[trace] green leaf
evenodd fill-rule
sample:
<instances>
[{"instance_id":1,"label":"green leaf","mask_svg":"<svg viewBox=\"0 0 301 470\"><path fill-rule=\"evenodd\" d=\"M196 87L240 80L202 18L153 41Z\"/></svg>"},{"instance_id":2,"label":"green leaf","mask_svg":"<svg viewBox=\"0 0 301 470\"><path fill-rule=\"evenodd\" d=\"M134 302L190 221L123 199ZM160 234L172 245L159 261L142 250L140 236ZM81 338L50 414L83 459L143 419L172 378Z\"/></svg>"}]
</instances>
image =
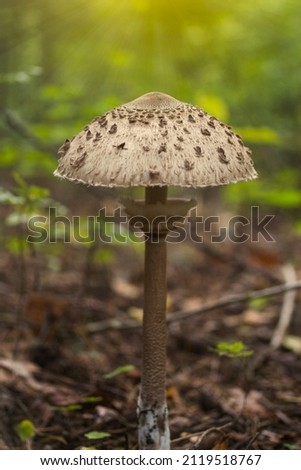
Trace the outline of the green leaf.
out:
<instances>
[{"instance_id":1,"label":"green leaf","mask_svg":"<svg viewBox=\"0 0 301 470\"><path fill-rule=\"evenodd\" d=\"M76 403L65 405L55 407L54 409L58 411L65 411L69 412L78 411L83 409L83 405L88 404L98 403L102 401L102 397L92 396L88 396L80 400L80 403Z\"/></svg>"},{"instance_id":2,"label":"green leaf","mask_svg":"<svg viewBox=\"0 0 301 470\"><path fill-rule=\"evenodd\" d=\"M292 450L300 450L301 448L297 445L296 444L284 443L283 446L285 449Z\"/></svg>"},{"instance_id":3,"label":"green leaf","mask_svg":"<svg viewBox=\"0 0 301 470\"><path fill-rule=\"evenodd\" d=\"M34 185L30 185L29 187L28 185L28 191L27 195L29 200L33 202L38 201L45 198L49 196L49 191L47 188L39 186Z\"/></svg>"},{"instance_id":4,"label":"green leaf","mask_svg":"<svg viewBox=\"0 0 301 470\"><path fill-rule=\"evenodd\" d=\"M217 344L217 347L213 349L213 351L220 355L222 355L233 358L236 357L240 358L245 357L251 356L254 352L251 350L247 349L243 342L239 341L237 342L221 342Z\"/></svg>"},{"instance_id":5,"label":"green leaf","mask_svg":"<svg viewBox=\"0 0 301 470\"><path fill-rule=\"evenodd\" d=\"M66 405L55 407L55 410L60 411L68 411L66 412L78 411L82 409L82 405L78 404L68 404L70 405Z\"/></svg>"},{"instance_id":6,"label":"green leaf","mask_svg":"<svg viewBox=\"0 0 301 470\"><path fill-rule=\"evenodd\" d=\"M106 379L110 379L121 374L127 373L128 372L134 369L134 366L130 364L122 366L121 366L117 368L111 372L104 375L103 377Z\"/></svg>"},{"instance_id":7,"label":"green leaf","mask_svg":"<svg viewBox=\"0 0 301 470\"><path fill-rule=\"evenodd\" d=\"M25 237L16 237L10 236L6 241L5 245L9 252L16 255L20 255L21 252L28 249L28 245Z\"/></svg>"},{"instance_id":8,"label":"green leaf","mask_svg":"<svg viewBox=\"0 0 301 470\"><path fill-rule=\"evenodd\" d=\"M104 439L111 436L111 434L106 432L105 432L92 431L85 434L83 435L90 440L95 440Z\"/></svg>"},{"instance_id":9,"label":"green leaf","mask_svg":"<svg viewBox=\"0 0 301 470\"><path fill-rule=\"evenodd\" d=\"M16 148L12 145L6 145L5 147L3 146L1 150L0 159L0 167L8 167L13 165L18 161L19 153L18 149Z\"/></svg>"},{"instance_id":10,"label":"green leaf","mask_svg":"<svg viewBox=\"0 0 301 470\"><path fill-rule=\"evenodd\" d=\"M96 396L87 396L89 397L84 397L81 401L81 403L85 403L83 404L90 403L97 403L101 401L102 401L102 397Z\"/></svg>"},{"instance_id":11,"label":"green leaf","mask_svg":"<svg viewBox=\"0 0 301 470\"><path fill-rule=\"evenodd\" d=\"M105 263L111 263L114 259L114 253L109 249L103 248L97 249L94 255L94 258L96 262Z\"/></svg>"},{"instance_id":12,"label":"green leaf","mask_svg":"<svg viewBox=\"0 0 301 470\"><path fill-rule=\"evenodd\" d=\"M250 299L248 302L248 307L257 310L263 310L270 302L270 298L266 297L262 297L258 298Z\"/></svg>"},{"instance_id":13,"label":"green leaf","mask_svg":"<svg viewBox=\"0 0 301 470\"><path fill-rule=\"evenodd\" d=\"M23 441L25 441L34 437L36 433L36 429L34 424L30 420L26 419L17 424L17 431L19 438Z\"/></svg>"}]
</instances>

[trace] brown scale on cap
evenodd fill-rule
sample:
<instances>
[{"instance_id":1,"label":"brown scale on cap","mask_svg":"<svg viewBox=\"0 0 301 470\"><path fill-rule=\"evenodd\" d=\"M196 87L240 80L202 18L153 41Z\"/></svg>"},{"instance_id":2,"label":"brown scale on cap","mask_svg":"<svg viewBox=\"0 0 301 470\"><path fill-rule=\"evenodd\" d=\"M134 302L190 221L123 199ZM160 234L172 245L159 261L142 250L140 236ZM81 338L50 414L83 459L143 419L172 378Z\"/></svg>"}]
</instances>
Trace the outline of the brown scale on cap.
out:
<instances>
[{"instance_id":1,"label":"brown scale on cap","mask_svg":"<svg viewBox=\"0 0 301 470\"><path fill-rule=\"evenodd\" d=\"M195 123L196 121L194 117L190 114L188 116L188 121L191 123Z\"/></svg>"},{"instance_id":2,"label":"brown scale on cap","mask_svg":"<svg viewBox=\"0 0 301 470\"><path fill-rule=\"evenodd\" d=\"M124 142L121 143L117 145L114 145L115 148L116 146L116 150L127 150L126 146L125 148L126 143Z\"/></svg>"},{"instance_id":3,"label":"brown scale on cap","mask_svg":"<svg viewBox=\"0 0 301 470\"><path fill-rule=\"evenodd\" d=\"M100 140L101 138L101 133L100 132L96 132L96 134L94 138L93 142L96 142Z\"/></svg>"},{"instance_id":4,"label":"brown scale on cap","mask_svg":"<svg viewBox=\"0 0 301 470\"><path fill-rule=\"evenodd\" d=\"M168 95L156 92L151 92L116 108L95 119L78 134L71 142L67 141L59 148L60 163L55 175L68 179L101 186L160 186L164 185L185 186L201 186L216 185L252 179L257 176L251 157L251 152L243 143L240 136L236 135L228 126L198 107L182 102ZM121 168L120 150L127 157L126 165ZM145 171L145 168L155 169L155 178Z\"/></svg>"},{"instance_id":5,"label":"brown scale on cap","mask_svg":"<svg viewBox=\"0 0 301 470\"><path fill-rule=\"evenodd\" d=\"M100 128L101 127L106 127L108 123L107 119L103 119L99 121Z\"/></svg>"},{"instance_id":6,"label":"brown scale on cap","mask_svg":"<svg viewBox=\"0 0 301 470\"><path fill-rule=\"evenodd\" d=\"M195 162L190 162L189 160L185 160L184 162L184 166L185 170L188 170L189 171L193 169L195 164L193 163Z\"/></svg>"},{"instance_id":7,"label":"brown scale on cap","mask_svg":"<svg viewBox=\"0 0 301 470\"><path fill-rule=\"evenodd\" d=\"M218 147L217 150L219 158L219 160L223 163L227 164L229 163L229 159L226 156L224 149L220 147Z\"/></svg>"},{"instance_id":8,"label":"brown scale on cap","mask_svg":"<svg viewBox=\"0 0 301 470\"><path fill-rule=\"evenodd\" d=\"M113 124L110 128L108 132L110 133L108 134L113 134L117 132L117 124Z\"/></svg>"},{"instance_id":9,"label":"brown scale on cap","mask_svg":"<svg viewBox=\"0 0 301 470\"><path fill-rule=\"evenodd\" d=\"M68 139L66 139L65 143L60 147L58 151L58 155L61 157L65 155L70 147L70 140Z\"/></svg>"},{"instance_id":10,"label":"brown scale on cap","mask_svg":"<svg viewBox=\"0 0 301 470\"><path fill-rule=\"evenodd\" d=\"M194 148L195 152L195 153L197 157L201 157L203 156L201 147L199 146L197 146Z\"/></svg>"},{"instance_id":11,"label":"brown scale on cap","mask_svg":"<svg viewBox=\"0 0 301 470\"><path fill-rule=\"evenodd\" d=\"M70 161L70 165L75 169L78 169L82 167L85 162L86 156L87 158L87 154L86 152L79 156L75 157L71 157Z\"/></svg>"},{"instance_id":12,"label":"brown scale on cap","mask_svg":"<svg viewBox=\"0 0 301 470\"><path fill-rule=\"evenodd\" d=\"M167 153L165 152L167 152L167 148L166 143L162 143L164 144L161 144L158 152L159 154L163 152Z\"/></svg>"}]
</instances>

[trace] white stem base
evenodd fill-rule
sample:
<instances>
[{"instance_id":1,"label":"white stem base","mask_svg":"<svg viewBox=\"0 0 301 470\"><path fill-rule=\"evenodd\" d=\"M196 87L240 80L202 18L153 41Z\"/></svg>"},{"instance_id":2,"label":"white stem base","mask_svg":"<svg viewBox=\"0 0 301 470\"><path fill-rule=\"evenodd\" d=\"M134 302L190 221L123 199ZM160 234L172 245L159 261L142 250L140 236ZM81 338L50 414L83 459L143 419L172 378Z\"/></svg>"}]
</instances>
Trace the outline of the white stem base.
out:
<instances>
[{"instance_id":1,"label":"white stem base","mask_svg":"<svg viewBox=\"0 0 301 470\"><path fill-rule=\"evenodd\" d=\"M138 401L137 412L139 424L138 431L139 449L144 450L170 450L170 435L168 423L168 412L166 403L160 406L143 406L141 398L139 395Z\"/></svg>"}]
</instances>

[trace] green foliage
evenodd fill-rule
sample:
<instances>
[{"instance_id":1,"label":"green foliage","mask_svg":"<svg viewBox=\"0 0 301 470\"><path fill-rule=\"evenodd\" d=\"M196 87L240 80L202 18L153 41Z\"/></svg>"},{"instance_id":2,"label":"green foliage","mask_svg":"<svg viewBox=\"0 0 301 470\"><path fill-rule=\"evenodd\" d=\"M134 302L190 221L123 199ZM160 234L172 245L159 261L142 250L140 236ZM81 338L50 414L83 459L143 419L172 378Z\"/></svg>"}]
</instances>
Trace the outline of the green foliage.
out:
<instances>
[{"instance_id":1,"label":"green foliage","mask_svg":"<svg viewBox=\"0 0 301 470\"><path fill-rule=\"evenodd\" d=\"M50 205L58 205L49 195L49 191L47 188L35 185L29 185L18 173L14 173L14 178L17 185L13 193L0 187L0 203L5 204L11 207L11 211L6 220L6 225L16 225L26 223L29 217L37 212L47 209ZM62 210L64 206L59 205Z\"/></svg>"},{"instance_id":2,"label":"green foliage","mask_svg":"<svg viewBox=\"0 0 301 470\"><path fill-rule=\"evenodd\" d=\"M225 196L230 203L237 203L241 196L242 187L243 185L244 192L243 201L253 204L257 201L267 207L272 207L290 209L299 208L301 204L301 190L299 186L299 174L293 169L287 168L279 172L277 172L269 176L269 185L267 185L266 177L263 177L248 183L247 185L243 183L239 183L236 185L229 185L225 190Z\"/></svg>"},{"instance_id":3,"label":"green foliage","mask_svg":"<svg viewBox=\"0 0 301 470\"><path fill-rule=\"evenodd\" d=\"M27 250L28 246L26 242L25 238L24 238L20 236L10 236L6 238L4 245L7 248L10 253L18 256L20 253L24 253Z\"/></svg>"},{"instance_id":4,"label":"green foliage","mask_svg":"<svg viewBox=\"0 0 301 470\"><path fill-rule=\"evenodd\" d=\"M14 178L16 185L13 192L0 187L0 203L8 207L9 211L5 218L5 224L6 228L15 227L14 233L4 233L4 227L2 227L3 234L1 231L3 245L8 249L11 254L18 255L30 251L29 245L27 237L28 233L28 222L32 216L46 214L50 206L57 207L58 211L62 214L66 213L66 208L62 205L51 198L48 188L40 186L28 184L19 174L15 173ZM30 249L33 250L33 245Z\"/></svg>"},{"instance_id":5,"label":"green foliage","mask_svg":"<svg viewBox=\"0 0 301 470\"><path fill-rule=\"evenodd\" d=\"M226 356L232 358L245 358L251 356L254 352L246 347L244 343L240 341L237 342L221 342L217 344L216 348L212 350L221 356Z\"/></svg>"},{"instance_id":6,"label":"green foliage","mask_svg":"<svg viewBox=\"0 0 301 470\"><path fill-rule=\"evenodd\" d=\"M91 0L82 8L82 0L42 0L28 3L25 10L20 2L6 2L1 11L3 22L0 34L2 47L0 82L1 109L15 112L27 131L21 135L15 127L7 125L5 119L0 121L2 144L0 152L0 168L17 172L24 177L51 176L57 164L53 154L66 137L71 137L90 120L108 109L148 91L159 90L176 96L185 101L193 102L232 125L254 150L254 158L262 183L236 185L227 202L236 205L237 201L260 201L277 207L294 208L300 203L300 175L294 179L294 185L281 185L279 176L288 168L292 171L298 168L301 143L299 128L301 123L301 76L299 69L301 48L299 39L301 7L299 0L287 0L240 2L235 0L207 2L203 0L175 0L172 5L166 0L132 0L121 2Z\"/></svg>"},{"instance_id":7,"label":"green foliage","mask_svg":"<svg viewBox=\"0 0 301 470\"><path fill-rule=\"evenodd\" d=\"M225 101L221 97L217 95L209 94L198 92L195 98L195 104L199 106L204 108L208 113L217 117L224 122L228 121L229 117L229 110L227 105Z\"/></svg>"},{"instance_id":8,"label":"green foliage","mask_svg":"<svg viewBox=\"0 0 301 470\"><path fill-rule=\"evenodd\" d=\"M301 449L298 445L287 443L286 442L283 446L285 449L290 450L301 450Z\"/></svg>"},{"instance_id":9,"label":"green foliage","mask_svg":"<svg viewBox=\"0 0 301 470\"><path fill-rule=\"evenodd\" d=\"M96 404L102 401L102 397L96 396L90 396L82 398L78 403L72 403L55 407L53 408L57 411L64 412L72 412L79 411L83 409L85 405L91 405Z\"/></svg>"},{"instance_id":10,"label":"green foliage","mask_svg":"<svg viewBox=\"0 0 301 470\"><path fill-rule=\"evenodd\" d=\"M19 437L22 441L26 441L31 439L35 436L36 432L36 428L32 421L31 421L27 419L23 419L17 426L17 433Z\"/></svg>"},{"instance_id":11,"label":"green foliage","mask_svg":"<svg viewBox=\"0 0 301 470\"><path fill-rule=\"evenodd\" d=\"M106 263L110 264L115 258L114 254L111 249L100 247L102 248L97 249L94 254L94 260L99 263L104 264L102 263Z\"/></svg>"},{"instance_id":12,"label":"green foliage","mask_svg":"<svg viewBox=\"0 0 301 470\"><path fill-rule=\"evenodd\" d=\"M38 173L45 176L51 174L55 167L55 161L48 153L25 146L25 142L15 141L17 140L13 139L5 144L5 142L0 152L0 169L7 169L22 175L24 177L33 176ZM45 133L50 134L50 128L44 125Z\"/></svg>"},{"instance_id":13,"label":"green foliage","mask_svg":"<svg viewBox=\"0 0 301 470\"><path fill-rule=\"evenodd\" d=\"M104 439L111 436L111 434L106 432L93 431L87 432L89 433L84 434L86 438L87 438L90 440L99 440Z\"/></svg>"},{"instance_id":14,"label":"green foliage","mask_svg":"<svg viewBox=\"0 0 301 470\"><path fill-rule=\"evenodd\" d=\"M250 299L248 302L248 307L257 310L263 310L271 301L272 300L268 297L257 297L259 298Z\"/></svg>"},{"instance_id":15,"label":"green foliage","mask_svg":"<svg viewBox=\"0 0 301 470\"><path fill-rule=\"evenodd\" d=\"M89 397L84 397L81 401L81 403L87 404L100 403L98 402L102 401L102 397L96 396L87 396Z\"/></svg>"},{"instance_id":16,"label":"green foliage","mask_svg":"<svg viewBox=\"0 0 301 470\"><path fill-rule=\"evenodd\" d=\"M108 245L101 245L98 236L98 227L95 227L95 218L82 216L71 218L67 217L68 212L65 206L51 198L49 190L45 187L27 183L23 177L15 172L14 177L16 185L12 192L0 187L0 204L7 206L8 210L4 220L6 225L1 228L2 243L12 254L17 255L31 253L35 250L43 250L44 255L48 256L48 267L56 271L60 270L61 264L59 257L61 242L68 242L75 246L91 248L91 262L110 263L114 260L114 254ZM8 230L13 226L16 230ZM101 230L105 230L104 223Z\"/></svg>"},{"instance_id":17,"label":"green foliage","mask_svg":"<svg viewBox=\"0 0 301 470\"><path fill-rule=\"evenodd\" d=\"M249 144L261 144L280 145L282 141L282 138L279 132L269 127L265 126L257 127L245 126L243 127L236 127L236 131L242 136L245 141L249 142Z\"/></svg>"},{"instance_id":18,"label":"green foliage","mask_svg":"<svg viewBox=\"0 0 301 470\"><path fill-rule=\"evenodd\" d=\"M57 411L72 412L81 410L83 408L82 405L78 404L70 404L61 406L55 408Z\"/></svg>"},{"instance_id":19,"label":"green foliage","mask_svg":"<svg viewBox=\"0 0 301 470\"><path fill-rule=\"evenodd\" d=\"M106 379L110 379L119 375L127 373L134 369L134 366L130 364L126 364L128 365L121 366L117 368L111 372L104 375L105 380Z\"/></svg>"}]
</instances>

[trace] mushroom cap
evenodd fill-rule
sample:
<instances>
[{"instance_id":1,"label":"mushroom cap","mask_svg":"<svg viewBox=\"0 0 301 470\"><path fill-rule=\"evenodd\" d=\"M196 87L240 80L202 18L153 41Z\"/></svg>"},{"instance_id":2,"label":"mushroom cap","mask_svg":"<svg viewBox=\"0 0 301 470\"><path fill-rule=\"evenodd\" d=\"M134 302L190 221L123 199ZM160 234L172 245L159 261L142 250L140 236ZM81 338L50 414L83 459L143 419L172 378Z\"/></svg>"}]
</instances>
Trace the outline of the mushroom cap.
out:
<instances>
[{"instance_id":1,"label":"mushroom cap","mask_svg":"<svg viewBox=\"0 0 301 470\"><path fill-rule=\"evenodd\" d=\"M60 159L55 175L73 181L98 186L120 187L141 186L161 186L165 185L184 186L206 186L219 185L253 179L257 176L251 157L251 150L244 145L240 137L231 128L198 107L180 101L168 95L152 91L130 102L115 108L96 118L71 140L67 140L60 148L58 152Z\"/></svg>"}]
</instances>

